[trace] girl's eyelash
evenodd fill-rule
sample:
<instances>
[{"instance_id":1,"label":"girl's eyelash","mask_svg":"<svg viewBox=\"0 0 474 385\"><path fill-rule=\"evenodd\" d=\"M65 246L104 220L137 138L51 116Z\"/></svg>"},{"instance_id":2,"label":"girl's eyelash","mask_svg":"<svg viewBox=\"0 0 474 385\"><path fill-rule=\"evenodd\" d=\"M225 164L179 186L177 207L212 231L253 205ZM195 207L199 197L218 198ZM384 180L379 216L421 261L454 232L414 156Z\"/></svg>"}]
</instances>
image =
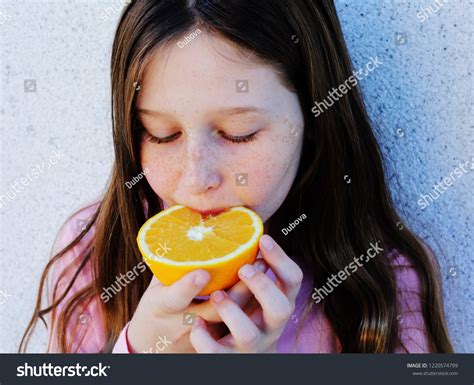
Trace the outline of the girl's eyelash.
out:
<instances>
[{"instance_id":1,"label":"girl's eyelash","mask_svg":"<svg viewBox=\"0 0 474 385\"><path fill-rule=\"evenodd\" d=\"M254 141L258 132L258 131L248 135L244 136L236 136L228 135L220 131L220 135L225 139L234 143L242 143ZM160 144L164 143L168 143L173 141L178 138L181 134L181 132L177 132L171 135L164 138L160 138L152 135L147 131L145 131L148 137L149 142Z\"/></svg>"},{"instance_id":2,"label":"girl's eyelash","mask_svg":"<svg viewBox=\"0 0 474 385\"><path fill-rule=\"evenodd\" d=\"M180 136L181 132L177 132L171 135L164 138L160 138L152 135L150 133L146 132L147 133L149 142L155 143L159 144L166 143L173 141L178 137Z\"/></svg>"},{"instance_id":3,"label":"girl's eyelash","mask_svg":"<svg viewBox=\"0 0 474 385\"><path fill-rule=\"evenodd\" d=\"M254 141L258 132L259 131L257 131L253 133L245 136L236 136L228 135L222 132L220 132L222 137L225 139L235 143L242 143Z\"/></svg>"}]
</instances>

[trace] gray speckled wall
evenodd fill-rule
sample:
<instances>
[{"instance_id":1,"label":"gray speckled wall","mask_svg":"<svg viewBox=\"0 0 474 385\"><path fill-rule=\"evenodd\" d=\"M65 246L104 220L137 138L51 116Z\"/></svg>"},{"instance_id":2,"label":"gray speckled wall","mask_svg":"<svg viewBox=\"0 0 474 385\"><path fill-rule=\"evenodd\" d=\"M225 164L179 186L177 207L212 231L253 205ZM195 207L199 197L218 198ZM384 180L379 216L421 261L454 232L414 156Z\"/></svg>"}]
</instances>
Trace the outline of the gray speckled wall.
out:
<instances>
[{"instance_id":1,"label":"gray speckled wall","mask_svg":"<svg viewBox=\"0 0 474 385\"><path fill-rule=\"evenodd\" d=\"M0 5L0 124L1 154L0 194L12 193L12 186L18 179L23 187L0 206L0 256L0 352L15 352L33 307L39 278L58 230L68 215L102 194L112 163L112 149L109 118L109 63L110 47L120 8L124 0L24 1L1 0ZM386 159L386 167L395 201L404 218L437 252L443 277L446 310L452 337L458 352L474 352L472 272L473 256L473 200L474 142L472 112L472 7L467 0L447 1L437 11L434 1L389 0L384 1L338 0L337 5L355 68L361 68L375 55L384 63L360 83ZM467 162L467 171L425 208L418 202L422 194L433 193L433 185L451 174L460 162ZM40 332L32 342L31 351L44 350L44 333ZM20 180L37 168L36 177L26 185Z\"/></svg>"}]
</instances>

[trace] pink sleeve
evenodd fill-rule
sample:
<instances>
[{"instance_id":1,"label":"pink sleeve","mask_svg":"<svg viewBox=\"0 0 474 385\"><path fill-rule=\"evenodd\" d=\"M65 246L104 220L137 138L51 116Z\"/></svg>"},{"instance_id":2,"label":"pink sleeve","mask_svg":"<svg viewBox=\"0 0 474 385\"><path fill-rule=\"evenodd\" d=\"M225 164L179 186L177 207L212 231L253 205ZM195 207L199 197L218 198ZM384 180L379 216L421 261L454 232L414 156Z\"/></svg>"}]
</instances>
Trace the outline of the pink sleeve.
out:
<instances>
[{"instance_id":1,"label":"pink sleeve","mask_svg":"<svg viewBox=\"0 0 474 385\"><path fill-rule=\"evenodd\" d=\"M99 353L105 342L105 332L101 314L100 299L96 295L86 306L74 309L71 319L71 323L67 329L68 340L72 340L71 352L78 353ZM52 278L48 305L53 302L53 288L58 283L56 297L60 296L71 282L72 278L80 263L85 250L92 238L95 230L95 224L79 243L62 256L52 267ZM94 204L81 211L68 220L61 229L53 247L53 255L55 255L75 239L81 230L80 228L94 213L99 204ZM49 329L48 353L60 353L57 343L57 331L56 327L58 315L64 310L66 304L74 294L91 282L93 278L92 270L89 261L82 270L64 299L58 305L56 309L56 321L54 327ZM127 323L122 330L111 353L135 353L128 342L127 335L129 323ZM72 264L72 270L66 269Z\"/></svg>"},{"instance_id":2,"label":"pink sleeve","mask_svg":"<svg viewBox=\"0 0 474 385\"><path fill-rule=\"evenodd\" d=\"M100 310L96 297L83 307L73 309L71 320L66 332L68 341L72 341L71 352L78 353L95 353L99 352L104 342L104 334ZM88 233L79 243L63 255L52 267L52 278L49 291L49 304L63 294L72 280L74 274L77 269L92 236ZM60 352L57 342L57 318L65 309L66 304L75 294L92 280L91 266L87 262L63 300L57 306L55 310L55 324L49 330L48 352L53 353ZM94 212L96 206L90 206L75 215L64 224L60 231L53 248L53 255L55 255L70 243L79 234L82 221L87 220ZM53 299L53 290L57 283L57 291ZM93 233L94 228L89 232Z\"/></svg>"},{"instance_id":3,"label":"pink sleeve","mask_svg":"<svg viewBox=\"0 0 474 385\"><path fill-rule=\"evenodd\" d=\"M399 313L398 317L399 327L399 344L394 353L430 353L429 342L426 331L421 306L421 297L420 280L419 275L407 257L394 249L392 256L392 263L394 266L397 284Z\"/></svg>"}]
</instances>

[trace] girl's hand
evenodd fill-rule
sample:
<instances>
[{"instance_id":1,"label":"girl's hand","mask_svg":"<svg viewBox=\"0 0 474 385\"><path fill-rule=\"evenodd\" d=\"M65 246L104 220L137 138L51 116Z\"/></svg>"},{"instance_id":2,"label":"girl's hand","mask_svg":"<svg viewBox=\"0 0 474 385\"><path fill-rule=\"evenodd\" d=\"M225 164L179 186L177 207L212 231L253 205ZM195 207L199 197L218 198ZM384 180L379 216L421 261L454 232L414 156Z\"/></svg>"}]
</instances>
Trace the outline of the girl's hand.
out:
<instances>
[{"instance_id":1,"label":"girl's hand","mask_svg":"<svg viewBox=\"0 0 474 385\"><path fill-rule=\"evenodd\" d=\"M213 338L205 321L198 317L190 335L192 345L198 353L219 353L276 352L276 340L277 341L294 310L296 297L299 291L303 277L302 271L299 267L269 235L263 235L259 243L262 256L269 265L277 277L277 285L267 275L258 271L252 265L244 265L239 272L239 276L254 295L261 306L254 310L248 316L242 309L225 291L217 291L211 294L211 301L220 317L227 326L231 333L217 341Z\"/></svg>"},{"instance_id":2,"label":"girl's hand","mask_svg":"<svg viewBox=\"0 0 474 385\"><path fill-rule=\"evenodd\" d=\"M191 313L207 321L217 323L211 327L211 333L217 337L222 336L222 321L210 301L195 303L191 302L207 284L210 278L209 272L203 270L196 270L189 273L170 286L164 286L154 276L149 286L142 296L130 323L128 331L128 341L134 351L140 353L144 352L157 353L194 353L195 351L189 340L191 325L184 322L184 313ZM245 306L253 295L244 283L240 281L228 290L228 296L236 306ZM264 261L255 261L254 266L261 271L265 271L268 267Z\"/></svg>"}]
</instances>

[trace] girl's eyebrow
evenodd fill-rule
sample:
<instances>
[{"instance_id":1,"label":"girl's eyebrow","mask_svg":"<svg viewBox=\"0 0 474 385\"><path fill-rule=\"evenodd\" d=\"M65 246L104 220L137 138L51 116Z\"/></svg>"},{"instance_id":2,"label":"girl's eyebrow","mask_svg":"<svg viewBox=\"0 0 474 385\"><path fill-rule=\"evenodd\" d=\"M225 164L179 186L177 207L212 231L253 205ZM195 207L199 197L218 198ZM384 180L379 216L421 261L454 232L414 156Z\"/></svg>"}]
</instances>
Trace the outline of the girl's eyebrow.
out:
<instances>
[{"instance_id":1,"label":"girl's eyebrow","mask_svg":"<svg viewBox=\"0 0 474 385\"><path fill-rule=\"evenodd\" d=\"M241 115L251 113L267 114L270 112L266 109L264 109L250 106L246 106L244 107L239 107L221 108L217 110L217 113L230 116Z\"/></svg>"},{"instance_id":2,"label":"girl's eyebrow","mask_svg":"<svg viewBox=\"0 0 474 385\"><path fill-rule=\"evenodd\" d=\"M268 109L264 109L251 106L246 106L242 107L235 107L221 108L217 110L218 114L229 116L242 115L252 113L256 113L265 115L269 113ZM159 111L155 111L146 109L138 108L137 110L139 114L143 114L153 116L155 117L160 116L170 116L170 115Z\"/></svg>"},{"instance_id":3,"label":"girl's eyebrow","mask_svg":"<svg viewBox=\"0 0 474 385\"><path fill-rule=\"evenodd\" d=\"M138 108L137 111L139 114L143 114L153 116L170 116L167 114L163 113L159 111L155 111L146 109Z\"/></svg>"}]
</instances>

